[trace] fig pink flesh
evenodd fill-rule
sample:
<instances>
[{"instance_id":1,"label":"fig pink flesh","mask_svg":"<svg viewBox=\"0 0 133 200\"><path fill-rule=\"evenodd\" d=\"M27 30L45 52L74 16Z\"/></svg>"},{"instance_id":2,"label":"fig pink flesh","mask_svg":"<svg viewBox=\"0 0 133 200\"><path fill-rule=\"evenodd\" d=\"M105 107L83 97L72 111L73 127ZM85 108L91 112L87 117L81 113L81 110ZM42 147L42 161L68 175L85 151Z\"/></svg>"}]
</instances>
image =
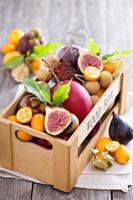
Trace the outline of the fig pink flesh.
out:
<instances>
[{"instance_id":1,"label":"fig pink flesh","mask_svg":"<svg viewBox=\"0 0 133 200\"><path fill-rule=\"evenodd\" d=\"M99 68L101 66L101 62L96 56L88 55L84 55L81 59L80 61L82 69L83 70L88 66L93 66Z\"/></svg>"},{"instance_id":2,"label":"fig pink flesh","mask_svg":"<svg viewBox=\"0 0 133 200\"><path fill-rule=\"evenodd\" d=\"M68 124L70 117L70 115L65 112L61 111L53 111L55 112L51 112L48 117L48 129L51 133L52 132L58 131L64 129L64 127Z\"/></svg>"},{"instance_id":3,"label":"fig pink flesh","mask_svg":"<svg viewBox=\"0 0 133 200\"><path fill-rule=\"evenodd\" d=\"M92 108L92 104L90 96L86 89L80 84L78 82L74 81L72 81L71 84L71 88L69 93L69 97L63 104L64 108L68 110L70 112L74 114L78 117L78 118L81 123L90 111Z\"/></svg>"}]
</instances>

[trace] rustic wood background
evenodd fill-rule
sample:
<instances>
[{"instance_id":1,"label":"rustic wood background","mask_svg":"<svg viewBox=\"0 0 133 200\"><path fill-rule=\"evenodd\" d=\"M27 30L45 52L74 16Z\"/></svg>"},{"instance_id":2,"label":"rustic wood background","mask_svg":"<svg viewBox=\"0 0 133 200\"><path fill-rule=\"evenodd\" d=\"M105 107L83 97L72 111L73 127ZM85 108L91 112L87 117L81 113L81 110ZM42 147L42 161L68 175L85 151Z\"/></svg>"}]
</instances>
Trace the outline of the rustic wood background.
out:
<instances>
[{"instance_id":1,"label":"rustic wood background","mask_svg":"<svg viewBox=\"0 0 133 200\"><path fill-rule=\"evenodd\" d=\"M87 38L92 37L100 44L104 53L110 53L115 50L120 50L133 49L133 0L124 1L126 0L51 0L0 0L0 46L6 41L8 33L14 28L19 28L24 31L28 31L34 27L39 27L44 31L46 39L49 41L73 42L81 45L85 45ZM44 186L25 181L0 178L0 200L44 200L42 199L51 200L57 199L60 200L67 200L65 199L74 200L115 200L133 200L133 191L132 186L127 194L117 191L103 191L83 189L79 189L75 188L70 194L65 194L54 189L50 186ZM15 94L17 86L15 82L12 80L8 71L3 71L1 66L0 69L0 109L6 107L13 98ZM133 74L133 57L131 56L126 59L129 68L128 79L128 90L133 90L133 84L132 80Z\"/></svg>"}]
</instances>

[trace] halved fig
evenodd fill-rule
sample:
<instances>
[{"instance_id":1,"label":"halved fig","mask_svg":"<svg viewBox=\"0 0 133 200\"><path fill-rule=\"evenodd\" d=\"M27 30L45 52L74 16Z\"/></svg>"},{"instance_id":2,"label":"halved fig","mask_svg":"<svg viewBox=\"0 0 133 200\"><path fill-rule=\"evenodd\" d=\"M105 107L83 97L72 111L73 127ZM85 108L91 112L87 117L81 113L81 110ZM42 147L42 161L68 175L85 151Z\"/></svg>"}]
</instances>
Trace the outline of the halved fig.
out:
<instances>
[{"instance_id":1,"label":"halved fig","mask_svg":"<svg viewBox=\"0 0 133 200\"><path fill-rule=\"evenodd\" d=\"M68 127L71 122L71 116L70 112L63 108L57 107L52 108L48 107L46 107L45 125L46 132L50 134L51 135L55 136L60 134L61 133Z\"/></svg>"},{"instance_id":2,"label":"halved fig","mask_svg":"<svg viewBox=\"0 0 133 200\"><path fill-rule=\"evenodd\" d=\"M100 70L104 69L103 68L103 64L102 61L100 57L92 54L90 53L81 53L81 54L78 59L78 65L81 72L83 73L85 68L89 66L92 66L98 68Z\"/></svg>"},{"instance_id":3,"label":"halved fig","mask_svg":"<svg viewBox=\"0 0 133 200\"><path fill-rule=\"evenodd\" d=\"M71 113L71 121L70 125L66 128L65 133L70 135L71 134L78 128L79 124L79 120L76 115L75 115Z\"/></svg>"}]
</instances>

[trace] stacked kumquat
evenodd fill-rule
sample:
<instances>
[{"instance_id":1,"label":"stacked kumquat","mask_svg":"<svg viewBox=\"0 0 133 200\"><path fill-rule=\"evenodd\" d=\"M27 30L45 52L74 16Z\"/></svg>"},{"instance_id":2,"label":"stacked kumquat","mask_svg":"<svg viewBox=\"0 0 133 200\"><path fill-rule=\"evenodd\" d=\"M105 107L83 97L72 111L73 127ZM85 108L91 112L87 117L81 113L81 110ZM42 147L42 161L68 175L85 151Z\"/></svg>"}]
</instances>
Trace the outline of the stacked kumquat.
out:
<instances>
[{"instance_id":1,"label":"stacked kumquat","mask_svg":"<svg viewBox=\"0 0 133 200\"><path fill-rule=\"evenodd\" d=\"M7 119L13 122L18 123L24 125L26 125L26 127L30 127L36 130L44 132L45 131L44 122L45 118L43 114L40 113L36 114L33 115L32 110L30 107L22 107L24 108L20 108L17 112L16 115L12 115L8 116L8 118ZM30 135L24 132L25 131L18 130L17 132L17 136L20 140L25 141L29 141L33 140L33 136Z\"/></svg>"},{"instance_id":2,"label":"stacked kumquat","mask_svg":"<svg viewBox=\"0 0 133 200\"><path fill-rule=\"evenodd\" d=\"M128 149L125 145L121 144L117 141L114 141L107 137L104 137L100 138L96 145L96 149L94 149L95 154L95 158L93 160L93 166L106 170L110 165L110 163L113 164L113 159L120 164L126 164L130 159L130 154Z\"/></svg>"}]
</instances>

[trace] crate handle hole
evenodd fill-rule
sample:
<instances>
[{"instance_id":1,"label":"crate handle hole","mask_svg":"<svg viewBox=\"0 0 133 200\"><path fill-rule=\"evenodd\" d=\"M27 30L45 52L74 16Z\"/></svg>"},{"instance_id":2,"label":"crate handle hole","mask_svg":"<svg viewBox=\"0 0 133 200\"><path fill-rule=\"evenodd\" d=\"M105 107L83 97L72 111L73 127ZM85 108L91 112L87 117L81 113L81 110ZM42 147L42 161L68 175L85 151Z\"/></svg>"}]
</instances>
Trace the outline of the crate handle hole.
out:
<instances>
[{"instance_id":1,"label":"crate handle hole","mask_svg":"<svg viewBox=\"0 0 133 200\"><path fill-rule=\"evenodd\" d=\"M53 147L52 142L51 144L48 140L40 138L34 137L28 134L23 131L19 130L18 129L15 133L17 139L22 142L31 142L46 149L51 150Z\"/></svg>"}]
</instances>

